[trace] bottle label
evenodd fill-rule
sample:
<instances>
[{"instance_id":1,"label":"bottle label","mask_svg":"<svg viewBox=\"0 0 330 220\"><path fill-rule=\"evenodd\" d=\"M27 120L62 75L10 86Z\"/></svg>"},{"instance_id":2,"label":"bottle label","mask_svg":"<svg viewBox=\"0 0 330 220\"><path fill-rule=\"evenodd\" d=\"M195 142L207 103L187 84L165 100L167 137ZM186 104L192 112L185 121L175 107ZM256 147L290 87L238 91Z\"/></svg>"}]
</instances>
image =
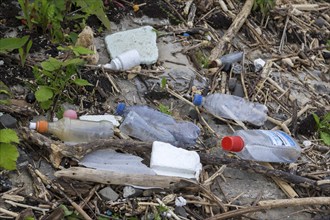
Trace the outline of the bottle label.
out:
<instances>
[{"instance_id":1,"label":"bottle label","mask_svg":"<svg viewBox=\"0 0 330 220\"><path fill-rule=\"evenodd\" d=\"M274 145L281 146L295 146L296 144L294 140L287 134L281 131L273 131L261 130L261 132L268 136Z\"/></svg>"}]
</instances>

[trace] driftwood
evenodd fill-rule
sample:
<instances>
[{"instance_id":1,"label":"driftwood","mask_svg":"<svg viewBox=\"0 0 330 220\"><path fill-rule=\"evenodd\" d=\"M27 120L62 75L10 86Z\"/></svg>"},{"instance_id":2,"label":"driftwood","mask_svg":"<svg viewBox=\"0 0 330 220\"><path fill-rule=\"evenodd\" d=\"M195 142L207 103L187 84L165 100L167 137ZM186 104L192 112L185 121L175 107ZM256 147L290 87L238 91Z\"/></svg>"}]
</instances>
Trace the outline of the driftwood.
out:
<instances>
[{"instance_id":1,"label":"driftwood","mask_svg":"<svg viewBox=\"0 0 330 220\"><path fill-rule=\"evenodd\" d=\"M254 0L246 0L246 1L240 13L238 14L233 22L222 38L220 40L216 46L216 47L212 49L211 54L209 58L209 60L214 60L222 55L228 48L229 43L233 40L232 39L238 32L246 20L248 16L249 15L254 3Z\"/></svg>"},{"instance_id":2,"label":"driftwood","mask_svg":"<svg viewBox=\"0 0 330 220\"><path fill-rule=\"evenodd\" d=\"M183 178L166 176L156 175L151 175L129 174L121 173L109 171L90 169L91 168L75 167L71 168L62 170L55 172L55 177L64 177L83 181L87 181L96 182L104 184L121 185L135 185L147 187L153 187L170 188L171 184L180 182Z\"/></svg>"},{"instance_id":3,"label":"driftwood","mask_svg":"<svg viewBox=\"0 0 330 220\"><path fill-rule=\"evenodd\" d=\"M305 198L283 199L273 200L259 201L258 206L239 209L216 215L206 219L209 220L218 220L231 218L235 217L240 216L247 213L256 212L264 210L277 208L286 207L298 206L317 205L329 205L330 203L330 197L313 197L309 198Z\"/></svg>"}]
</instances>

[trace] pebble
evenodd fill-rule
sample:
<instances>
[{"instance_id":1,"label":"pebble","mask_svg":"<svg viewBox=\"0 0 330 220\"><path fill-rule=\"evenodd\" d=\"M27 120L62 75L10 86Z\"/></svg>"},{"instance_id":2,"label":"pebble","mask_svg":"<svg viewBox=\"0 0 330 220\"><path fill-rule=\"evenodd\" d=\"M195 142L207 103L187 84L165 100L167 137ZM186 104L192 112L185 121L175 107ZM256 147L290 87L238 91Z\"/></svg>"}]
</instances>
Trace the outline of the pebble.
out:
<instances>
[{"instance_id":1,"label":"pebble","mask_svg":"<svg viewBox=\"0 0 330 220\"><path fill-rule=\"evenodd\" d=\"M8 114L3 114L0 118L0 128L16 128L17 126L17 120L15 118Z\"/></svg>"},{"instance_id":2,"label":"pebble","mask_svg":"<svg viewBox=\"0 0 330 220\"><path fill-rule=\"evenodd\" d=\"M98 192L102 198L108 201L116 201L119 197L119 196L110 186L104 188Z\"/></svg>"}]
</instances>

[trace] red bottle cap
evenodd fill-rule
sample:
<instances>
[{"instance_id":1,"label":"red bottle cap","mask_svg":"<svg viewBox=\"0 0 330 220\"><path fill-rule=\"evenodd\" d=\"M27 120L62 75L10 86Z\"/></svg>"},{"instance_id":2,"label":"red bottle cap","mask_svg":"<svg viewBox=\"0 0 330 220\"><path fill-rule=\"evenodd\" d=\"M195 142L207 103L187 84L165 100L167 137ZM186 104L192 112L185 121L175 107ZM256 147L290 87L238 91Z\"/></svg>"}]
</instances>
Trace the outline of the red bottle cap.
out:
<instances>
[{"instance_id":1,"label":"red bottle cap","mask_svg":"<svg viewBox=\"0 0 330 220\"><path fill-rule=\"evenodd\" d=\"M244 147L244 143L243 139L239 136L226 136L222 139L221 144L221 145L224 150L236 152L240 152Z\"/></svg>"}]
</instances>

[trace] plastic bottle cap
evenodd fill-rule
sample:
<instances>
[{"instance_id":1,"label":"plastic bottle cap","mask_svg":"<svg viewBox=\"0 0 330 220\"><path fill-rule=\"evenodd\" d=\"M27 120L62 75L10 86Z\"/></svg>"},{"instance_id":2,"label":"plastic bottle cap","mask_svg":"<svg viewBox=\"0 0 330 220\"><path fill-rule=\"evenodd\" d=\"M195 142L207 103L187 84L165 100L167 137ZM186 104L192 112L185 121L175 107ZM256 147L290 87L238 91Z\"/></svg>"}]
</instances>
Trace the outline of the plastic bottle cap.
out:
<instances>
[{"instance_id":1,"label":"plastic bottle cap","mask_svg":"<svg viewBox=\"0 0 330 220\"><path fill-rule=\"evenodd\" d=\"M222 139L221 144L221 145L224 150L236 152L240 152L244 147L244 143L243 139L239 136L226 136Z\"/></svg>"},{"instance_id":2,"label":"plastic bottle cap","mask_svg":"<svg viewBox=\"0 0 330 220\"><path fill-rule=\"evenodd\" d=\"M30 129L35 130L36 130L36 123L34 122L30 122L29 127Z\"/></svg>"},{"instance_id":3,"label":"plastic bottle cap","mask_svg":"<svg viewBox=\"0 0 330 220\"><path fill-rule=\"evenodd\" d=\"M195 94L194 96L193 103L194 105L199 106L203 103L202 102L203 96L198 94Z\"/></svg>"},{"instance_id":4,"label":"plastic bottle cap","mask_svg":"<svg viewBox=\"0 0 330 220\"><path fill-rule=\"evenodd\" d=\"M46 121L38 121L36 124L36 130L41 133L44 133L48 131L48 122Z\"/></svg>"},{"instance_id":5,"label":"plastic bottle cap","mask_svg":"<svg viewBox=\"0 0 330 220\"><path fill-rule=\"evenodd\" d=\"M126 107L125 103L119 103L117 106L116 110L116 114L118 115L122 115L124 112L124 110Z\"/></svg>"}]
</instances>

